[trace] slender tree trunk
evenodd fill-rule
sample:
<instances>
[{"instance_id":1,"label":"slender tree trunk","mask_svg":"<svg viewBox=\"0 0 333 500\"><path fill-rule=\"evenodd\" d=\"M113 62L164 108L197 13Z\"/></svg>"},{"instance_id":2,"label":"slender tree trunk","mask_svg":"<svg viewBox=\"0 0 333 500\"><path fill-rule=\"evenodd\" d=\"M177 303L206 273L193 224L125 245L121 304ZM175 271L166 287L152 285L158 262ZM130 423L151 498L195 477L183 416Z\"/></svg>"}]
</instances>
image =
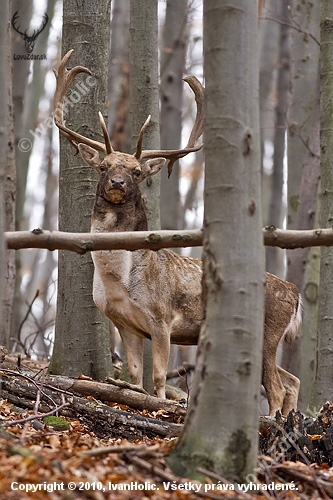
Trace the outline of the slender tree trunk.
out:
<instances>
[{"instance_id":1,"label":"slender tree trunk","mask_svg":"<svg viewBox=\"0 0 333 500\"><path fill-rule=\"evenodd\" d=\"M132 144L132 149L135 147L140 130L147 117L151 115L150 124L145 133L143 144L145 149L160 149L159 108L158 69L158 6L156 0L131 0L130 7L130 65L131 69L130 88L131 109L130 113ZM158 174L146 180L140 185L147 215L149 229L160 229L159 203L160 189L160 175Z\"/></svg>"},{"instance_id":2,"label":"slender tree trunk","mask_svg":"<svg viewBox=\"0 0 333 500\"><path fill-rule=\"evenodd\" d=\"M320 6L321 66L320 76L321 88L321 132L320 136L321 144L321 226L333 228L333 170L332 166L333 152L333 115L332 111L333 91L333 62L332 58L333 38L333 3L329 0L321 0ZM318 321L317 365L313 398L313 405L322 405L325 401L333 399L333 364L332 360L333 344L332 332L333 328L333 297L332 293L333 281L333 249L322 247L321 252Z\"/></svg>"},{"instance_id":3,"label":"slender tree trunk","mask_svg":"<svg viewBox=\"0 0 333 500\"><path fill-rule=\"evenodd\" d=\"M128 124L129 100L129 32L130 10L130 0L113 0L113 4L111 28L111 42L109 62L108 89L109 104L108 113L108 127L113 147L117 151L130 152L130 137Z\"/></svg>"},{"instance_id":4,"label":"slender tree trunk","mask_svg":"<svg viewBox=\"0 0 333 500\"><path fill-rule=\"evenodd\" d=\"M7 71L0 71L0 323L2 326L4 317L3 304L4 296L5 274L5 256L4 231L5 227L4 204L4 188L3 190L5 176L6 154L6 148L7 132L6 134L8 107L8 102L7 100L9 79ZM0 46L2 49L0 52L0 68L6 68L7 62L7 51L9 51L8 42L8 30L9 4L8 0L2 1L2 14L0 22ZM0 346L7 342L3 335L3 329L0 329Z\"/></svg>"},{"instance_id":5,"label":"slender tree trunk","mask_svg":"<svg viewBox=\"0 0 333 500\"><path fill-rule=\"evenodd\" d=\"M179 149L181 141L183 84L182 79L184 70L188 37L187 17L188 11L188 0L167 0L161 52L161 67L160 71L161 77L161 148L166 149ZM161 181L163 188L161 192L161 229L180 229L179 161L173 167L172 175L169 180L167 169L163 169L161 173Z\"/></svg>"},{"instance_id":6,"label":"slender tree trunk","mask_svg":"<svg viewBox=\"0 0 333 500\"><path fill-rule=\"evenodd\" d=\"M291 29L291 89L290 106L288 118L289 127L288 132L288 160L287 229L297 229L297 215L299 208L299 198L301 182L304 166L308 160L309 152L309 144L313 126L313 111L317 93L319 53L319 45L310 37L303 34L308 31L315 39L319 40L319 2L313 2L309 0L292 0L289 16L289 20L297 29ZM299 377L301 349L301 330L299 330L291 348L285 344L283 349L282 366ZM298 262L291 252L287 250L287 269L286 278L301 288L303 279L304 269L303 261Z\"/></svg>"},{"instance_id":7,"label":"slender tree trunk","mask_svg":"<svg viewBox=\"0 0 333 500\"><path fill-rule=\"evenodd\" d=\"M90 255L77 256L61 251L59 257L58 296L54 350L49 369L51 373L75 376L83 373L97 379L102 379L112 371L111 360L111 348L107 320L95 306L92 299L93 265ZM79 95L79 102L73 106L68 106L68 113L66 123L71 129L89 137L94 137L103 142L98 116L99 111L105 111L107 91L107 70L109 40L110 0L104 0L96 3L85 0L79 4L73 0L69 0L64 3L63 46L63 55L74 46L75 50L70 61L71 67L81 65L89 68L92 72L96 82L95 86L89 86L89 91ZM90 218L97 182L97 175L90 167L83 165L80 156L74 156L73 147L62 137L60 154L59 228L65 231L90 231Z\"/></svg>"},{"instance_id":8,"label":"slender tree trunk","mask_svg":"<svg viewBox=\"0 0 333 500\"><path fill-rule=\"evenodd\" d=\"M204 267L203 292L205 313L201 330L194 384L184 430L179 441L168 460L173 470L184 476L202 478L196 468L201 467L211 470L232 482L244 482L248 474L253 473L257 461L258 409L261 362L264 286L264 259L261 234L260 166L258 101L257 20L257 5L246 1L239 10L239 1L223 0L204 0L204 68L206 87L206 125L204 138L206 161L204 233Z\"/></svg>"},{"instance_id":9,"label":"slender tree trunk","mask_svg":"<svg viewBox=\"0 0 333 500\"><path fill-rule=\"evenodd\" d=\"M277 84L277 103L275 113L276 120L275 121L274 146L271 197L268 216L267 223L276 227L282 227L284 217L283 204L282 200L283 196L283 178L286 135L286 123L288 108L288 95L290 76L289 27L282 23L280 28L279 53L279 62ZM266 270L272 273L283 276L281 265L281 250L274 247L268 247L266 250ZM289 12L288 8L289 4L289 0L282 0L280 3L280 18L283 23L287 21Z\"/></svg>"},{"instance_id":10,"label":"slender tree trunk","mask_svg":"<svg viewBox=\"0 0 333 500\"><path fill-rule=\"evenodd\" d=\"M5 149L6 153L5 166L5 174L3 186L4 216L5 231L13 231L15 228L15 211L16 189L16 173L15 150L14 127L14 114L12 90L12 76L13 62L11 48L10 25L6 25L6 33L7 43L2 49L6 54L6 85L5 83L7 102L7 110L4 116L7 121L5 128L6 134L6 142ZM11 335L12 312L15 289L16 268L15 263L15 252L7 249L5 260L5 286L2 300L3 316L0 326L2 342L9 350L12 346Z\"/></svg>"},{"instance_id":11,"label":"slender tree trunk","mask_svg":"<svg viewBox=\"0 0 333 500\"><path fill-rule=\"evenodd\" d=\"M135 148L140 130L147 117L151 115L150 125L145 133L143 144L145 149L160 149L159 110L158 65L158 3L154 0L131 0L130 7L130 113L132 144L132 149ZM159 209L160 185L160 173L143 181L140 185L148 221L149 230L160 229L160 213ZM148 392L153 392L151 343L145 339L144 344L144 386Z\"/></svg>"},{"instance_id":12,"label":"slender tree trunk","mask_svg":"<svg viewBox=\"0 0 333 500\"><path fill-rule=\"evenodd\" d=\"M36 133L39 123L39 104L44 92L46 69L41 61L34 61L31 65L32 78L28 85L30 61L15 61L13 77L13 98L15 114L15 121L14 125L16 146L22 138L24 145L27 138L29 148L16 147L17 181L16 212L16 230L28 229L27 223L28 215L24 214L24 205L26 197L26 188L29 164L35 137L31 132ZM36 258L31 259L31 255L16 252L16 266L17 270L11 329L11 337L16 339L23 318L26 312L26 300L30 303L36 292L35 288L30 295L22 292L22 276L21 269L26 269L32 261L39 262ZM48 0L46 11L50 20L38 38L35 49L40 54L46 53L51 25L54 13L55 0ZM20 0L16 0L12 6L12 13L19 9L20 19L30 23L32 3ZM14 37L13 53L22 53L24 43L21 37L15 31L18 38ZM32 269L30 275L32 282L37 270ZM38 11L39 15L45 13Z\"/></svg>"}]
</instances>

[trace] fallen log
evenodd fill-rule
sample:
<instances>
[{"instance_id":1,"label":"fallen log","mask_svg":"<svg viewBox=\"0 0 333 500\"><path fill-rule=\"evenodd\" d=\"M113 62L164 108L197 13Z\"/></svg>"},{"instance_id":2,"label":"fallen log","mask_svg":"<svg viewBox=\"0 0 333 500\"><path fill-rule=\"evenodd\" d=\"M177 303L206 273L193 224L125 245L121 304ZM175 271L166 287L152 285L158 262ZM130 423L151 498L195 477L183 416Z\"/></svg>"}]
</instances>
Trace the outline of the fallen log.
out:
<instances>
[{"instance_id":1,"label":"fallen log","mask_svg":"<svg viewBox=\"0 0 333 500\"><path fill-rule=\"evenodd\" d=\"M40 398L39 411L44 412L48 412L56 406L61 406L64 397L69 406L64 407L59 413L72 418L81 418L98 437L104 437L121 436L129 440L141 439L146 436L152 438L157 436L164 437L171 437L179 435L182 426L179 424L175 424L110 407L102 402L91 399L87 399L70 394L65 391L61 390L61 392L56 388L51 389L49 385L47 387L44 380L41 388L35 381L28 381L19 374L15 375L11 375L1 376L2 397L20 407L35 408L37 395L38 393Z\"/></svg>"}]
</instances>

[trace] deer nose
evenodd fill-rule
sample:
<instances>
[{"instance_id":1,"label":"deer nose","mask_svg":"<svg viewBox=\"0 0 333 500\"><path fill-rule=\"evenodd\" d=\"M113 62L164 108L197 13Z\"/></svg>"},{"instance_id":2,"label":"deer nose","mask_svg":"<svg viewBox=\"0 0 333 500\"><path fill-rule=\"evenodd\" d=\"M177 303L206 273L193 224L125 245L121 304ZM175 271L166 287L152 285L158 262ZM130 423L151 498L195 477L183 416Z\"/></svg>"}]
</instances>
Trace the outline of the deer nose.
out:
<instances>
[{"instance_id":1,"label":"deer nose","mask_svg":"<svg viewBox=\"0 0 333 500\"><path fill-rule=\"evenodd\" d=\"M122 178L116 177L115 177L111 179L111 184L113 189L122 189L124 187L125 183L125 182Z\"/></svg>"}]
</instances>

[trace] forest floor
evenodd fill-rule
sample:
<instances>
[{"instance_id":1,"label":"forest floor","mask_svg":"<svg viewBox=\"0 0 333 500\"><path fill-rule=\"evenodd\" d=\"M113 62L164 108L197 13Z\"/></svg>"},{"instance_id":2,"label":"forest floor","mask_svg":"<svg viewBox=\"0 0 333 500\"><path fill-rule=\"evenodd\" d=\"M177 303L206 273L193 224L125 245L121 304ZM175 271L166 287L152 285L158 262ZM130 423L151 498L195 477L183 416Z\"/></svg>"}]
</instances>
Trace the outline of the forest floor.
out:
<instances>
[{"instance_id":1,"label":"forest floor","mask_svg":"<svg viewBox=\"0 0 333 500\"><path fill-rule=\"evenodd\" d=\"M251 500L259 498L272 498L280 500L333 498L333 404L327 404L316 418L310 419L297 412L291 412L286 420L281 417L274 419L262 418L260 425L260 452L256 474L248 478L248 482L237 488L218 475L207 471L201 471L206 479L202 483L177 476L168 467L166 457L178 438L164 436L129 438L122 435L124 427L116 423L112 437L101 431L101 426L95 426L99 416L84 416L79 410L77 416L45 417L36 408L26 409L24 397L21 404L10 402L10 391L4 389L0 394L0 499L7 500L41 499L62 500L90 499L95 500L130 499L168 499L172 500L213 499L221 498ZM164 411L151 412L134 410L122 404L111 403L106 404L97 403L132 419L146 419L151 426L154 421L174 420L173 426L181 426L184 417L166 415ZM11 376L0 368L3 388L6 380ZM91 404L96 400L88 395L86 404ZM42 395L51 398L43 388Z\"/></svg>"}]
</instances>

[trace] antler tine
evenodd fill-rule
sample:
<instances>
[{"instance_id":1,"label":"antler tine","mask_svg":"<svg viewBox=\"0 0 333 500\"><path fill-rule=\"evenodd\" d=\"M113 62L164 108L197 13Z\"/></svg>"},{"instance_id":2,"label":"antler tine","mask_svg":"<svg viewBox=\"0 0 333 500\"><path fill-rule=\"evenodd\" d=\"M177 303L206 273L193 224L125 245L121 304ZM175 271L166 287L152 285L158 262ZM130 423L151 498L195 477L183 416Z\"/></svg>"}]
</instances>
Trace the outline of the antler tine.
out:
<instances>
[{"instance_id":1,"label":"antler tine","mask_svg":"<svg viewBox=\"0 0 333 500\"><path fill-rule=\"evenodd\" d=\"M102 143L87 138L73 131L66 127L63 115L65 97L72 83L77 75L82 72L92 76L91 70L82 66L77 66L68 71L66 66L74 50L72 48L63 58L60 63L57 70L53 70L57 81L56 89L54 99L54 122L61 132L76 149L76 155L78 151L77 143L83 143L105 153L106 151L106 146Z\"/></svg>"},{"instance_id":2,"label":"antler tine","mask_svg":"<svg viewBox=\"0 0 333 500\"><path fill-rule=\"evenodd\" d=\"M151 119L151 115L150 114L147 118L140 131L137 143L136 151L134 155L135 158L139 159L141 158L142 150L142 145L143 137L144 133L147 128L149 124Z\"/></svg>"},{"instance_id":3,"label":"antler tine","mask_svg":"<svg viewBox=\"0 0 333 500\"><path fill-rule=\"evenodd\" d=\"M99 118L101 126L103 133L106 148L106 152L107 154L114 153L114 151L111 142L103 116L101 112L99 112Z\"/></svg>"},{"instance_id":4,"label":"antler tine","mask_svg":"<svg viewBox=\"0 0 333 500\"><path fill-rule=\"evenodd\" d=\"M195 121L186 148L190 148L194 147L196 142L200 137L203 133L204 123L204 113L203 109L204 99L204 88L199 81L195 76L189 76L182 78L190 87L194 93L196 102L197 110Z\"/></svg>"},{"instance_id":5,"label":"antler tine","mask_svg":"<svg viewBox=\"0 0 333 500\"><path fill-rule=\"evenodd\" d=\"M184 149L174 150L145 150L141 152L140 159L163 157L169 160L168 169L168 175L171 175L173 165L178 159L183 157L192 152L196 152L202 148L203 144L195 146L196 141L199 139L203 132L203 112L204 88L195 76L189 76L182 79L187 82L194 93L197 107L197 111L195 121L187 144Z\"/></svg>"}]
</instances>

